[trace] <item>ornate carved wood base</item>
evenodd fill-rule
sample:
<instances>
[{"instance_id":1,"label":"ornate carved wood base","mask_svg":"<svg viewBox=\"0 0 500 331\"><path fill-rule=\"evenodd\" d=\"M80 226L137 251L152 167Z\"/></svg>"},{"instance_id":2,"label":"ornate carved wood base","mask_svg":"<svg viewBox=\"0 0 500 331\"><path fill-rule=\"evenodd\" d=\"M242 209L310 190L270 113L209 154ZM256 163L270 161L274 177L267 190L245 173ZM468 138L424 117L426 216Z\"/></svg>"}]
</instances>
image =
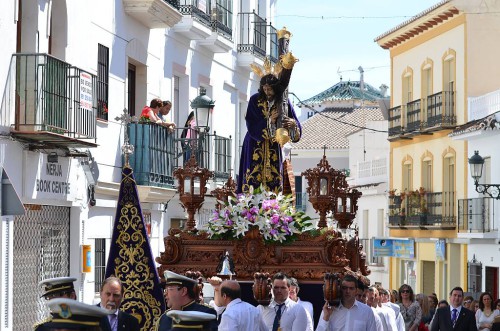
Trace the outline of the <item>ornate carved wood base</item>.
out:
<instances>
[{"instance_id":1,"label":"ornate carved wood base","mask_svg":"<svg viewBox=\"0 0 500 331\"><path fill-rule=\"evenodd\" d=\"M325 273L337 273L341 274L352 273L362 277L365 283L369 283L366 277L371 272L365 264L366 258L357 238L346 241L339 232L331 229L322 231L317 237L304 233L295 242L285 245L265 243L256 229L248 231L243 239L231 240L210 240L205 233L194 234L176 229L171 229L168 236L164 238L165 251L155 261L162 265L158 268L160 276L163 280L164 271L169 270L183 274L189 270L199 271L206 277L217 275L216 269L227 250L233 259L235 267L236 279L240 281L253 281L255 272L266 272L272 275L280 271L296 278L301 282L307 282L322 283Z\"/></svg>"}]
</instances>

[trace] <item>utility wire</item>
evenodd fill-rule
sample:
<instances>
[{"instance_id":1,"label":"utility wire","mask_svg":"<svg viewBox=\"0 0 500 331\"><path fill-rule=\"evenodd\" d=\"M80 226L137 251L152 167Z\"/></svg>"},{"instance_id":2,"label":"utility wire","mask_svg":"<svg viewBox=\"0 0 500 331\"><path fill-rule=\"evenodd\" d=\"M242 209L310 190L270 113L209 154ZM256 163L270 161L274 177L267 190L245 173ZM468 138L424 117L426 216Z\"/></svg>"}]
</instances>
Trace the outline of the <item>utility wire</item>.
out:
<instances>
[{"instance_id":1,"label":"utility wire","mask_svg":"<svg viewBox=\"0 0 500 331\"><path fill-rule=\"evenodd\" d=\"M288 93L296 97L300 104L311 110L316 114L320 115L331 120L347 125L361 129L364 129L376 132L383 133L388 133L388 131L386 130L379 130L370 128L363 126L361 126L354 124L342 121L336 118L328 116L322 112L320 112L316 110L310 106L304 103L295 93L291 92Z\"/></svg>"}]
</instances>

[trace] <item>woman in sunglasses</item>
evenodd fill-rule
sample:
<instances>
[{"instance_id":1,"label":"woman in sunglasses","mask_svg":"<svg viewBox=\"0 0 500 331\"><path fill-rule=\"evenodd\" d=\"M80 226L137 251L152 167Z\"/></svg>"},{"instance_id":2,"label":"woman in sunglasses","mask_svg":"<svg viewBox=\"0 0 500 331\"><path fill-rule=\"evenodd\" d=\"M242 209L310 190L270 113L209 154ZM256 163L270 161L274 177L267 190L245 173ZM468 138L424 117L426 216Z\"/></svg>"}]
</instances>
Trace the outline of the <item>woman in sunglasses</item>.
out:
<instances>
[{"instance_id":1,"label":"woman in sunglasses","mask_svg":"<svg viewBox=\"0 0 500 331\"><path fill-rule=\"evenodd\" d=\"M399 300L400 310L404 320L405 324L405 331L414 331L418 330L418 327L422 318L422 312L421 308L419 304L415 299L413 291L410 285L404 284L399 288Z\"/></svg>"}]
</instances>

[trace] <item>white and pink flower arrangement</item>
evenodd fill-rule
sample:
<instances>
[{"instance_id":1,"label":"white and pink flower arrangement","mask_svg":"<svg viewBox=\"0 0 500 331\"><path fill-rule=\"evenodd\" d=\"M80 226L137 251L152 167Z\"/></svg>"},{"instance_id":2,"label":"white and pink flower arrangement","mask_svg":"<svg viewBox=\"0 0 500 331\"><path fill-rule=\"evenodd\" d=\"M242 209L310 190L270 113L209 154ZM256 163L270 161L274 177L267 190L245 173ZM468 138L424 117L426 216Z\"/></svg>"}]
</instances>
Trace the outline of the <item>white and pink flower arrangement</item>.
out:
<instances>
[{"instance_id":1,"label":"white and pink flower arrangement","mask_svg":"<svg viewBox=\"0 0 500 331\"><path fill-rule=\"evenodd\" d=\"M292 196L286 196L281 193L268 192L262 188L256 189L251 189L249 193L240 194L235 197L230 196L227 203L219 202L224 206L222 209L214 211L208 223L207 230L210 239L238 239L244 237L247 232L252 229L258 229L265 242L277 242L284 243L291 242L296 239L298 234L312 229L311 219L302 212L297 212L293 205Z\"/></svg>"}]
</instances>

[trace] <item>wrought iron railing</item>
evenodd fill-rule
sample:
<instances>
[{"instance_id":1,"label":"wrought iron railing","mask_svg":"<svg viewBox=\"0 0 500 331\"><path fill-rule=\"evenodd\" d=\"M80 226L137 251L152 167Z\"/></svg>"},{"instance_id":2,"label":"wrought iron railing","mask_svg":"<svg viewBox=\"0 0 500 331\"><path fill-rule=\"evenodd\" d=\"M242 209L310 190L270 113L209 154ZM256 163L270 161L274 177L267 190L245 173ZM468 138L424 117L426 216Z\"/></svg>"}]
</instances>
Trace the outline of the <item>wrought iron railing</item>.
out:
<instances>
[{"instance_id":1,"label":"wrought iron railing","mask_svg":"<svg viewBox=\"0 0 500 331\"><path fill-rule=\"evenodd\" d=\"M401 134L402 130L401 115L401 106L397 106L389 109L389 136L395 136Z\"/></svg>"},{"instance_id":2,"label":"wrought iron railing","mask_svg":"<svg viewBox=\"0 0 500 331\"><path fill-rule=\"evenodd\" d=\"M458 227L459 231L467 232L482 233L489 232L496 229L494 222L495 218L495 200L488 197L481 197L483 198L459 199L458 202Z\"/></svg>"},{"instance_id":3,"label":"wrought iron railing","mask_svg":"<svg viewBox=\"0 0 500 331\"><path fill-rule=\"evenodd\" d=\"M274 26L270 25L270 49L269 53L270 61L274 63L277 63L279 58L278 49L278 37L276 28Z\"/></svg>"},{"instance_id":4,"label":"wrought iron railing","mask_svg":"<svg viewBox=\"0 0 500 331\"><path fill-rule=\"evenodd\" d=\"M49 55L45 54L13 54L11 61L10 68L1 106L2 124L8 126L14 117L14 130L19 131L39 131L50 132L80 140L96 140L96 129L97 99L95 95L97 83L96 76Z\"/></svg>"},{"instance_id":5,"label":"wrought iron railing","mask_svg":"<svg viewBox=\"0 0 500 331\"><path fill-rule=\"evenodd\" d=\"M175 133L169 132L168 128L152 123L130 123L128 127L128 132L130 144L134 146L134 152L130 157L129 163L134 170L136 182L140 185L161 187L168 188L173 188L174 184L173 171L175 164Z\"/></svg>"},{"instance_id":6,"label":"wrought iron railing","mask_svg":"<svg viewBox=\"0 0 500 331\"><path fill-rule=\"evenodd\" d=\"M421 128L421 104L420 99L407 103L406 107L407 115L406 114L407 123L406 127L406 131L410 132L415 131L419 131Z\"/></svg>"},{"instance_id":7,"label":"wrought iron railing","mask_svg":"<svg viewBox=\"0 0 500 331\"><path fill-rule=\"evenodd\" d=\"M211 28L211 0L202 1L198 0L180 0L179 9L180 13L184 15L190 16L204 25Z\"/></svg>"},{"instance_id":8,"label":"wrought iron railing","mask_svg":"<svg viewBox=\"0 0 500 331\"><path fill-rule=\"evenodd\" d=\"M180 0L162 0L165 2L169 4L173 7L179 10L180 6Z\"/></svg>"},{"instance_id":9,"label":"wrought iron railing","mask_svg":"<svg viewBox=\"0 0 500 331\"><path fill-rule=\"evenodd\" d=\"M456 117L454 97L454 91L442 91L427 97L427 122L425 127L429 128L436 127L448 127L456 125Z\"/></svg>"},{"instance_id":10,"label":"wrought iron railing","mask_svg":"<svg viewBox=\"0 0 500 331\"><path fill-rule=\"evenodd\" d=\"M231 159L232 155L231 138L222 137L215 134L200 134L194 129L177 129L172 132L165 127L152 123L130 123L128 127L129 139L135 150L130 159L130 163L134 170L137 183L141 185L172 188L174 184L173 172L175 168L182 167L193 154L199 166L213 171L215 180L224 180L230 177L231 165Z\"/></svg>"},{"instance_id":11,"label":"wrought iron railing","mask_svg":"<svg viewBox=\"0 0 500 331\"><path fill-rule=\"evenodd\" d=\"M456 226L455 205L455 192L431 192L419 193L419 190L401 195L389 195L389 224L393 226L415 226L426 227L430 226L447 228Z\"/></svg>"},{"instance_id":12,"label":"wrought iron railing","mask_svg":"<svg viewBox=\"0 0 500 331\"><path fill-rule=\"evenodd\" d=\"M239 39L239 43L237 47L238 52L251 53L262 58L266 57L267 25L266 19L260 17L254 12L250 13L238 13L240 24Z\"/></svg>"},{"instance_id":13,"label":"wrought iron railing","mask_svg":"<svg viewBox=\"0 0 500 331\"><path fill-rule=\"evenodd\" d=\"M422 129L440 127L452 127L456 125L456 117L454 95L454 91L441 91L425 98L415 100L401 106L394 107L389 109L389 137L399 135L403 133L419 132Z\"/></svg>"},{"instance_id":14,"label":"wrought iron railing","mask_svg":"<svg viewBox=\"0 0 500 331\"><path fill-rule=\"evenodd\" d=\"M232 31L233 19L232 4L232 0L222 2L217 0L216 7L216 15L212 17L212 29L220 34L226 38L232 41Z\"/></svg>"}]
</instances>

